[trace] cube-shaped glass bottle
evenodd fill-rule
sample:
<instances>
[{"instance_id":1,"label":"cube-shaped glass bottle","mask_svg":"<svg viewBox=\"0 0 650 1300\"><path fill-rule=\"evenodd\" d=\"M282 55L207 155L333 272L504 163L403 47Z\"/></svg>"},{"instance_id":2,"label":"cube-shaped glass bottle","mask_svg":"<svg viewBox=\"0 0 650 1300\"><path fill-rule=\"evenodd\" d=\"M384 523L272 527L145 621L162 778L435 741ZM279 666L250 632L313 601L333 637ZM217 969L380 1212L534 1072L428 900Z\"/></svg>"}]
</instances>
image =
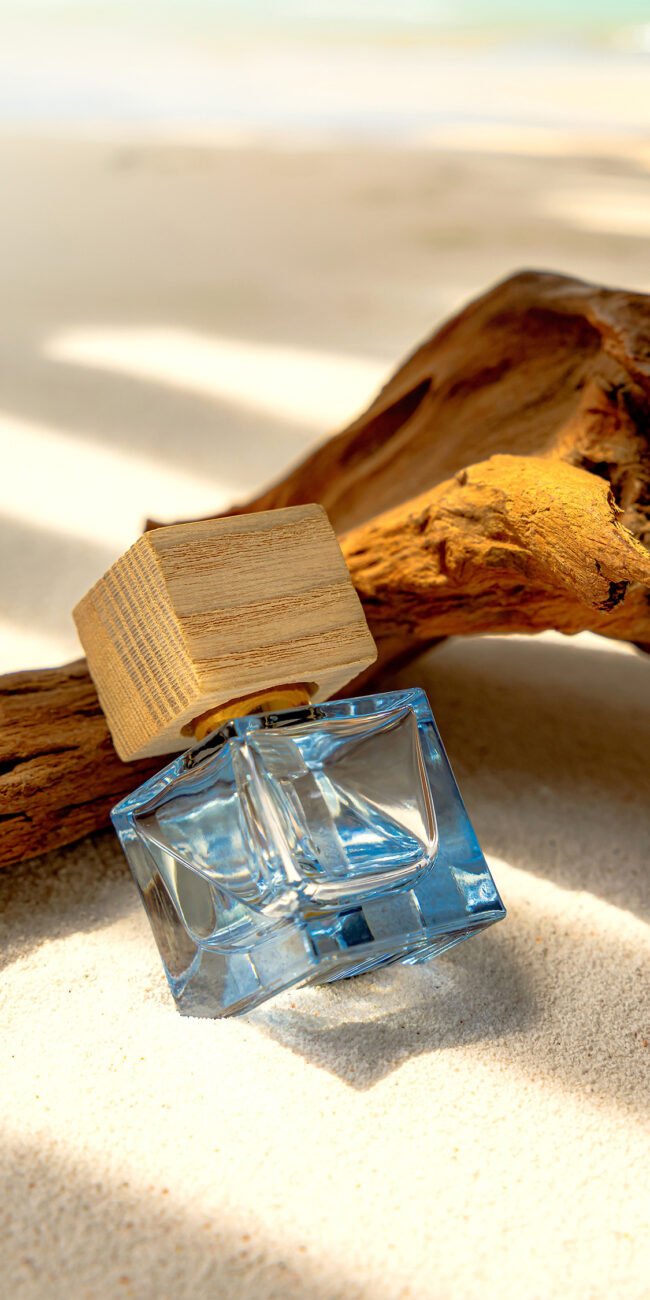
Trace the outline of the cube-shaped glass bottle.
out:
<instances>
[{"instance_id":1,"label":"cube-shaped glass bottle","mask_svg":"<svg viewBox=\"0 0 650 1300\"><path fill-rule=\"evenodd\" d=\"M425 961L506 915L467 814L423 691L412 689L307 706L289 711L235 718L171 763L113 809L113 821L138 885L177 1005L184 1014L213 1017L245 1012L277 993L298 984L334 981L398 961L409 963Z\"/></svg>"}]
</instances>

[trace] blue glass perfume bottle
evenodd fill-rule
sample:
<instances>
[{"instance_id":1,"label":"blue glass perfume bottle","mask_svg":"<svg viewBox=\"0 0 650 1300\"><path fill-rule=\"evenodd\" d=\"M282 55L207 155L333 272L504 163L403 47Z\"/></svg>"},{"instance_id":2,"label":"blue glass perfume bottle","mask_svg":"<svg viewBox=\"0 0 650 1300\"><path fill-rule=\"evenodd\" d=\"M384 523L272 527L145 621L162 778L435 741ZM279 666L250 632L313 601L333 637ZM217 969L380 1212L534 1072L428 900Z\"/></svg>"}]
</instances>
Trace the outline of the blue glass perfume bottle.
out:
<instances>
[{"instance_id":1,"label":"blue glass perfume bottle","mask_svg":"<svg viewBox=\"0 0 650 1300\"><path fill-rule=\"evenodd\" d=\"M186 1014L212 1016L243 1012L297 983L333 981L397 961L415 963L429 959L504 916L504 908L474 834L423 691L417 688L234 720L177 759L114 809L113 820L144 902L178 1008Z\"/></svg>"},{"instance_id":2,"label":"blue glass perfume bottle","mask_svg":"<svg viewBox=\"0 0 650 1300\"><path fill-rule=\"evenodd\" d=\"M334 701L318 700L318 674L325 670L311 646L313 681L298 692L306 701L295 707L261 710L265 700L293 698L286 688L255 696L256 713L240 705L201 712L200 740L113 809L113 821L146 909L176 1004L184 1014L213 1017L245 1012L293 985L335 981L398 961L412 964L427 960L506 915L469 820L423 690L411 689ZM124 708L125 679L108 647L131 645L127 659L137 699L150 669L129 662L133 646L141 656L151 612L134 623L134 558L129 552L130 588L122 600L113 569L74 612L114 737L126 747L116 712L115 691ZM336 608L337 643L355 641L356 664L368 654L358 626L360 606L345 593L346 614ZM319 511L316 543L331 576L333 534ZM215 547L205 534L198 555L204 565L218 567L225 553L222 534ZM151 739L139 745L138 756L155 745L166 726L158 714ZM153 588L158 622L169 623L168 609L161 620L160 565ZM164 578L178 620L181 602L168 568ZM292 510L269 512L270 528L285 527ZM159 538L150 544L168 556L177 539ZM302 592L294 613L303 622L309 598ZM280 655L284 681L290 652L286 641ZM214 630L222 657L228 634ZM353 660L337 653L348 677ZM250 601L234 621L240 632ZM342 592L350 579L336 569ZM244 650L236 652L244 672ZM238 534L226 528L229 543Z\"/></svg>"}]
</instances>

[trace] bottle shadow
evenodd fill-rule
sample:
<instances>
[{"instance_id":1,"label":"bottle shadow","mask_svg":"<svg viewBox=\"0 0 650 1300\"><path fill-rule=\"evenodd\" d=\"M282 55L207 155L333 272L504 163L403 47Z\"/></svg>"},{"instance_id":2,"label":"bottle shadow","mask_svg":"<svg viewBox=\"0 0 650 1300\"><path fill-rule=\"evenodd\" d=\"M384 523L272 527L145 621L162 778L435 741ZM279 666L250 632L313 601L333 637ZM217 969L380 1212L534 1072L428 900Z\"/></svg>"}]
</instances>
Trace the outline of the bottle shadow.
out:
<instances>
[{"instance_id":1,"label":"bottle shadow","mask_svg":"<svg viewBox=\"0 0 650 1300\"><path fill-rule=\"evenodd\" d=\"M465 1047L496 1036L503 1038L524 1033L537 1017L534 990L523 963L493 932L427 965L408 967L400 965L326 986L309 987L281 996L253 1013L249 1018L263 1031L316 1066L334 1074L355 1090L368 1090L413 1056L451 1048Z\"/></svg>"},{"instance_id":2,"label":"bottle shadow","mask_svg":"<svg viewBox=\"0 0 650 1300\"><path fill-rule=\"evenodd\" d=\"M527 1086L546 1086L612 1104L638 1118L648 1114L648 1046L647 1007L650 994L650 956L644 927L633 919L617 933L616 915L605 909L610 924L597 928L598 912L583 907L580 898L565 912L555 890L552 903L538 897L539 886L528 896L523 873L508 873L503 863L500 875L511 883L510 914L503 923L426 966L413 968L400 966L328 987L308 988L284 995L251 1014L250 1021L276 1041L357 1091L371 1089L411 1059L453 1049L506 1075L513 1074Z\"/></svg>"},{"instance_id":3,"label":"bottle shadow","mask_svg":"<svg viewBox=\"0 0 650 1300\"><path fill-rule=\"evenodd\" d=\"M451 1048L474 1050L478 1044L503 1067L611 1101L636 1113L645 1104L647 1060L643 1010L650 992L643 952L647 898L648 799L647 782L650 664L643 657L544 641L509 641L494 638L449 643L381 686L424 685L431 697L440 728L484 850L508 864L494 870L510 913L505 922L424 967L395 967L356 980L284 996L253 1014L259 1028L356 1089L371 1088L411 1057Z\"/></svg>"}]
</instances>

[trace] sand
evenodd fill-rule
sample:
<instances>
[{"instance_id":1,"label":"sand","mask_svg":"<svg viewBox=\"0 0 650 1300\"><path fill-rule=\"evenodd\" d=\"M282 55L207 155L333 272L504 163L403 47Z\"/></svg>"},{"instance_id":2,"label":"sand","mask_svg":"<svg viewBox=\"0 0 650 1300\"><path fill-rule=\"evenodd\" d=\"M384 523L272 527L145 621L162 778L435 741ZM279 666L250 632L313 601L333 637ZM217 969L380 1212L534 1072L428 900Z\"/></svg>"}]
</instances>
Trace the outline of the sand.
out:
<instances>
[{"instance_id":1,"label":"sand","mask_svg":"<svg viewBox=\"0 0 650 1300\"><path fill-rule=\"evenodd\" d=\"M393 970L324 991L295 992L244 1019L216 1022L184 1020L171 1007L147 924L114 842L108 834L8 874L3 986L7 1048L2 1100L6 1295L32 1297L337 1297L641 1297L648 1293L648 1035L647 757L649 665L639 659L583 646L487 640L449 645L401 679L428 685L459 779L510 912L507 921L427 968Z\"/></svg>"},{"instance_id":2,"label":"sand","mask_svg":"<svg viewBox=\"0 0 650 1300\"><path fill-rule=\"evenodd\" d=\"M272 1297L554 1300L570 1296L642 1300L650 1273L648 1206L648 796L649 660L592 638L451 642L390 681L427 686L471 813L510 912L507 921L425 969L389 971L323 991L296 992L242 1020L207 1022L178 1018L166 991L157 954L118 848L109 832L3 875L3 1294L15 1299ZM10 137L0 137L2 175L0 441L6 471L0 488L2 668L59 661L77 652L68 608L136 532L143 514L207 509L256 487L369 397L388 367L440 318L496 277L524 265L546 266L647 289L650 180L636 148L491 147L278 149L96 138Z\"/></svg>"}]
</instances>

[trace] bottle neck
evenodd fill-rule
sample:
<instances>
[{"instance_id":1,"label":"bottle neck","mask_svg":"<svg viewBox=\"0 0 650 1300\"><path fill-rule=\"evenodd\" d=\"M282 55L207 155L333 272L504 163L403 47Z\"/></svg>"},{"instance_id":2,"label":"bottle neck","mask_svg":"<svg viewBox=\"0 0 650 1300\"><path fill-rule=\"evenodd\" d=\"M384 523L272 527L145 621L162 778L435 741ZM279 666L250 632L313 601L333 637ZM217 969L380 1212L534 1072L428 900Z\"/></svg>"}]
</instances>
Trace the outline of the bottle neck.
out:
<instances>
[{"instance_id":1,"label":"bottle neck","mask_svg":"<svg viewBox=\"0 0 650 1300\"><path fill-rule=\"evenodd\" d=\"M188 731L198 741L203 740L207 735L216 730L232 719L253 714L270 713L309 705L311 696L306 685L300 683L267 688L228 702L204 713L195 719Z\"/></svg>"}]
</instances>

